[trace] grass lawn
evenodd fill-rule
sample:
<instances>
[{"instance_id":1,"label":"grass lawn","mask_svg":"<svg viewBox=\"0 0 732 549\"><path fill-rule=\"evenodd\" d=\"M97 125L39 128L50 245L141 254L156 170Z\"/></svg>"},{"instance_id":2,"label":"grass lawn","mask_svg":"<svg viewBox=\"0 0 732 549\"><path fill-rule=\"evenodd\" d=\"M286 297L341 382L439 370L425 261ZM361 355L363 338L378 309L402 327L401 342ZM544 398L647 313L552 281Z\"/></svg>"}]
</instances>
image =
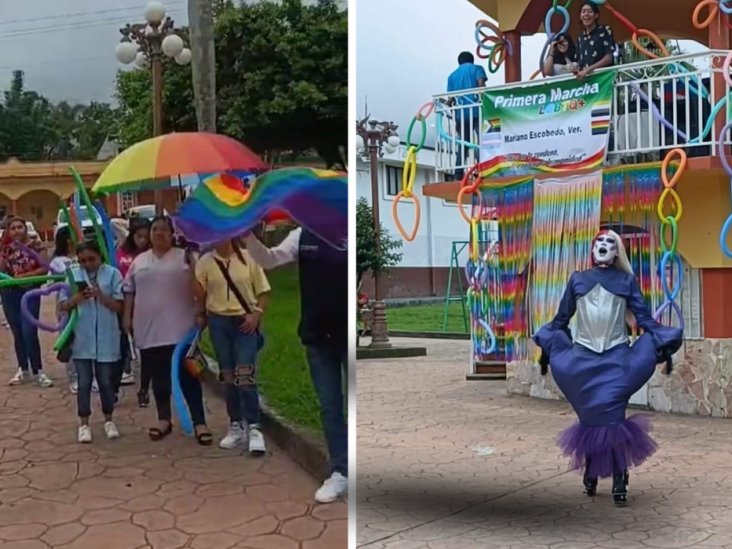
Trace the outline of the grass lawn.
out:
<instances>
[{"instance_id":1,"label":"grass lawn","mask_svg":"<svg viewBox=\"0 0 732 549\"><path fill-rule=\"evenodd\" d=\"M300 303L297 267L278 269L267 274L272 288L271 300L263 322L262 330L265 337L265 344L258 358L258 383L260 390L268 404L284 417L296 424L322 430L320 419L319 406L311 381L303 347L297 334L297 329L300 317ZM215 357L206 332L202 339L202 348L206 354Z\"/></svg>"},{"instance_id":2,"label":"grass lawn","mask_svg":"<svg viewBox=\"0 0 732 549\"><path fill-rule=\"evenodd\" d=\"M419 331L426 332L438 332L442 331L444 312L444 302L439 303L400 307L390 307L387 311L388 326L390 330ZM460 301L450 302L446 332L466 333Z\"/></svg>"}]
</instances>

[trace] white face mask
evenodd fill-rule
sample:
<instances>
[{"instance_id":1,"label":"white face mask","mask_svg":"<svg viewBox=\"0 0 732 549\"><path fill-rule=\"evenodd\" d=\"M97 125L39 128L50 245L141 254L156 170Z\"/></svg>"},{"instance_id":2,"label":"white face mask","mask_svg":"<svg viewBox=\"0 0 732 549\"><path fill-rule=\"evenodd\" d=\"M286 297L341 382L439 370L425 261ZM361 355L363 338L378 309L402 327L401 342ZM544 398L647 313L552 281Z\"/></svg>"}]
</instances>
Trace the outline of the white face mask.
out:
<instances>
[{"instance_id":1,"label":"white face mask","mask_svg":"<svg viewBox=\"0 0 732 549\"><path fill-rule=\"evenodd\" d=\"M610 265L614 263L618 254L618 244L613 236L606 234L601 234L594 241L592 252L593 262L599 265Z\"/></svg>"}]
</instances>

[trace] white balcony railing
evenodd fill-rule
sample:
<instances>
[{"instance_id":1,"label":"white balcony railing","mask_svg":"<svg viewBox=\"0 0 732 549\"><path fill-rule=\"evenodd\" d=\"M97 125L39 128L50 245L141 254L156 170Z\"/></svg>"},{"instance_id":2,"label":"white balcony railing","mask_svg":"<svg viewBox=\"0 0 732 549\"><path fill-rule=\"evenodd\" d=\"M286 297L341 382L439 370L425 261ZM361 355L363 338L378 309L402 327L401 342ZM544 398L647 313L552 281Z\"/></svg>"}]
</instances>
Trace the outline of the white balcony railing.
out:
<instances>
[{"instance_id":1,"label":"white balcony railing","mask_svg":"<svg viewBox=\"0 0 732 549\"><path fill-rule=\"evenodd\" d=\"M612 104L612 122L608 146L608 164L614 164L661 159L665 152L674 147L684 148L689 156L716 156L720 130L727 120L732 119L732 103L729 86L722 77L723 63L728 51L711 50L703 53L683 55L617 66L601 70L617 72ZM435 140L437 180L450 179L460 175L480 159L479 130L482 126L480 103L480 93L484 88L432 96L435 103ZM574 76L564 76L487 88L495 90L537 86L550 81L566 80ZM723 137L725 145L732 143L729 134ZM656 119L659 114L667 122L661 123ZM458 109L459 122L455 122Z\"/></svg>"}]
</instances>

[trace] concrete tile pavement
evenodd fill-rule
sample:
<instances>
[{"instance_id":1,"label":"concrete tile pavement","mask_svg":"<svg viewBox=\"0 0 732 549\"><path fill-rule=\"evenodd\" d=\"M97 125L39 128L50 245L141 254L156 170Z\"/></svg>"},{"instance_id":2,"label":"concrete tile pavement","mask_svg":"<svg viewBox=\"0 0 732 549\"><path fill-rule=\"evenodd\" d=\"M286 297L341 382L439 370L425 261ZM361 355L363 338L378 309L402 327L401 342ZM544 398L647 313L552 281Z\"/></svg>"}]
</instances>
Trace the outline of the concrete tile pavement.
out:
<instances>
[{"instance_id":1,"label":"concrete tile pavement","mask_svg":"<svg viewBox=\"0 0 732 549\"><path fill-rule=\"evenodd\" d=\"M466 341L407 340L399 338L398 343L428 346L427 358L362 361L357 364L358 440L357 492L358 546L371 549L538 548L637 548L732 547L732 425L729 420L654 414L654 435L661 448L647 463L630 473L630 507L614 508L610 497L610 480L601 481L597 497L582 496L581 475L567 471L567 462L555 445L556 434L576 419L568 403L507 395L502 381L465 381L469 349Z\"/></svg>"},{"instance_id":2,"label":"concrete tile pavement","mask_svg":"<svg viewBox=\"0 0 732 549\"><path fill-rule=\"evenodd\" d=\"M76 443L76 399L67 389L64 371L48 353L46 359L48 374L57 380L57 387L41 389L34 386L8 387L5 382L11 375L14 362L9 329L0 329L0 470L0 549L180 549L341 549L347 546L347 504L314 505L313 496L318 484L268 440L268 455L258 459L214 447L201 447L178 432L158 443L147 438L147 427L155 424L154 408L137 410L134 388L130 388L115 414L122 438L112 441L105 440L97 397L91 421L95 439L91 446ZM207 398L209 424L217 440L225 434L227 420L223 404L216 396ZM43 349L51 349L52 336L43 334Z\"/></svg>"}]
</instances>

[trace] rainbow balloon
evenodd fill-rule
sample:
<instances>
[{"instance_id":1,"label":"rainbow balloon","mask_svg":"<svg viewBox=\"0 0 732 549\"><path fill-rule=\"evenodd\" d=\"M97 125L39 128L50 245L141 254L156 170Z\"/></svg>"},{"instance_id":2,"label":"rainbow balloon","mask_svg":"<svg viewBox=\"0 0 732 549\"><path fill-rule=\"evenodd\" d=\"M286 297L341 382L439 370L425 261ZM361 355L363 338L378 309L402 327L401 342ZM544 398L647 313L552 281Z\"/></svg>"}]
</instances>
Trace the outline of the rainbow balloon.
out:
<instances>
[{"instance_id":1,"label":"rainbow balloon","mask_svg":"<svg viewBox=\"0 0 732 549\"><path fill-rule=\"evenodd\" d=\"M205 179L182 204L174 218L176 226L188 240L204 246L240 235L278 211L285 212L290 218L334 247L342 247L347 236L348 218L348 198L347 175L342 172L297 167L271 171L260 176L249 185L233 175L224 173L215 175Z\"/></svg>"}]
</instances>

